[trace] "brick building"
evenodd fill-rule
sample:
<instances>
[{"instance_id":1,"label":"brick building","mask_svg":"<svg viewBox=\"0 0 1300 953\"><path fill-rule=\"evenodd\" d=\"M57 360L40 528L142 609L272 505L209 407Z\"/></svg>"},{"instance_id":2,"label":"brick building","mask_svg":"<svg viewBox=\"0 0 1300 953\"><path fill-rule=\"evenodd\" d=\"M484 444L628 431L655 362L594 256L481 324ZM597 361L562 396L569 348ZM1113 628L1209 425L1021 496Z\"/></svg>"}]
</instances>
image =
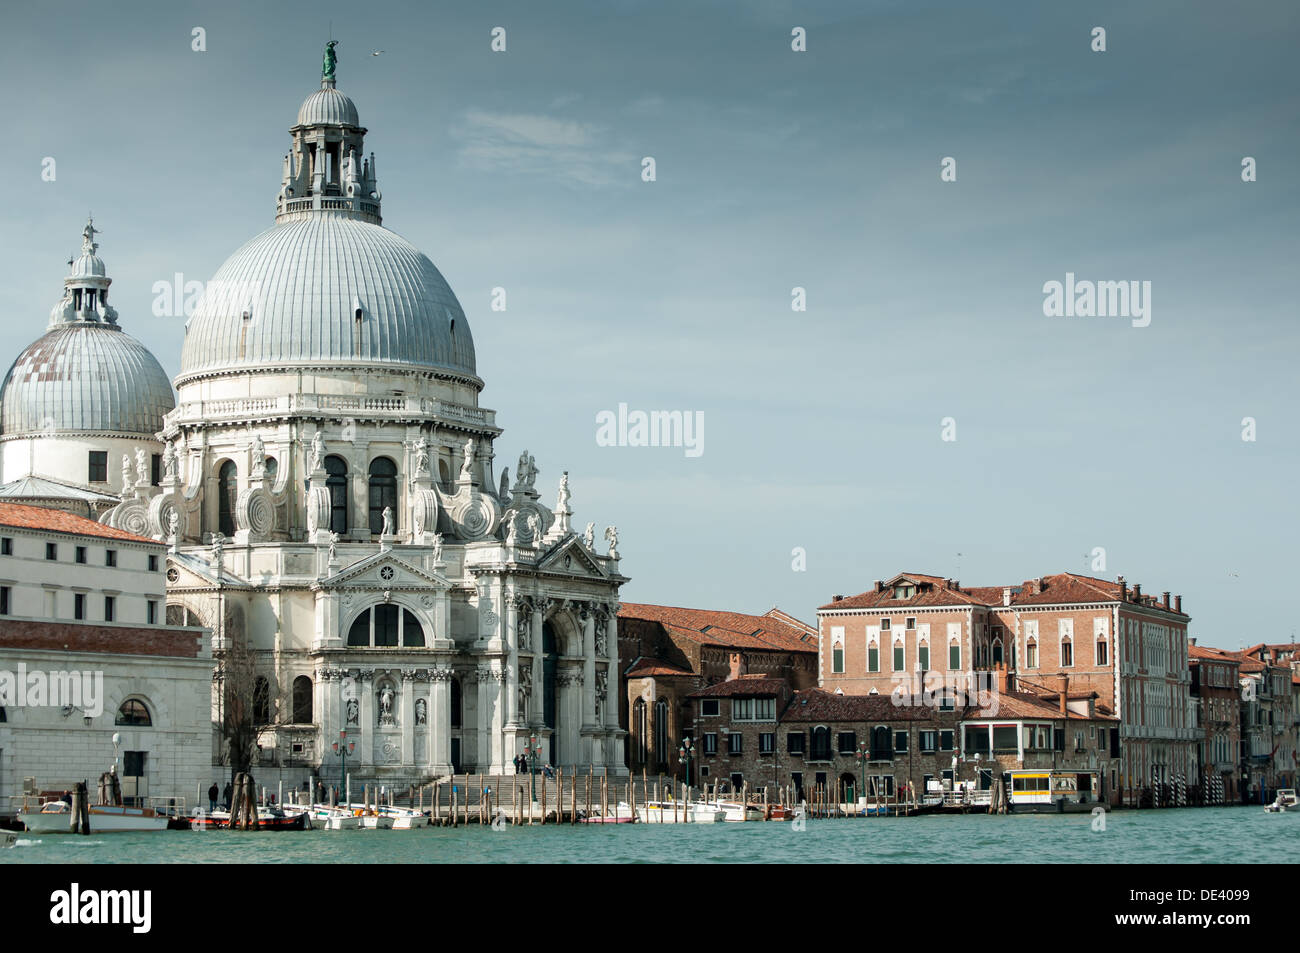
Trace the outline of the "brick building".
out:
<instances>
[{"instance_id":1,"label":"brick building","mask_svg":"<svg viewBox=\"0 0 1300 953\"><path fill-rule=\"evenodd\" d=\"M681 775L676 755L682 738L692 733L692 712L686 696L700 688L746 674L786 679L795 689L815 685L817 652L816 629L775 608L762 615L628 603L624 603L618 614L621 722L627 731L627 764L632 771Z\"/></svg>"},{"instance_id":2,"label":"brick building","mask_svg":"<svg viewBox=\"0 0 1300 953\"><path fill-rule=\"evenodd\" d=\"M1068 573L1043 576L1006 587L963 587L959 581L926 574L902 573L856 596L836 598L819 609L818 686L853 694L888 693L900 682L924 671L927 677L958 680L965 673L1005 666L1019 688L1052 691L1057 675L1068 675L1074 692L1096 692L1098 702L1118 716L1121 760L1115 784L1125 803L1135 803L1154 785L1197 784L1197 729L1194 722L1187 651L1188 616L1182 612L1182 597L1165 592L1158 600L1120 578L1114 582Z\"/></svg>"},{"instance_id":3,"label":"brick building","mask_svg":"<svg viewBox=\"0 0 1300 953\"><path fill-rule=\"evenodd\" d=\"M1223 650L1197 645L1194 638L1189 647L1189 667L1191 675L1191 694L1196 704L1197 723L1199 734L1197 756L1205 786L1204 795L1208 803L1234 803L1240 800L1241 718L1240 657Z\"/></svg>"}]
</instances>

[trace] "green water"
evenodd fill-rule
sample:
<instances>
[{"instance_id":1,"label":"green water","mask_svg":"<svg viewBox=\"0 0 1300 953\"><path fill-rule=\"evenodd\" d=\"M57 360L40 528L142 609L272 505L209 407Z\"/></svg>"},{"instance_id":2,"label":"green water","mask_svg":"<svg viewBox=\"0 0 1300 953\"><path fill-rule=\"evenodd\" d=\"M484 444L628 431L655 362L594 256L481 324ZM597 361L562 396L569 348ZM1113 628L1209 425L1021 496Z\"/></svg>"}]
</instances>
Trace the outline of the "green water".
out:
<instances>
[{"instance_id":1,"label":"green water","mask_svg":"<svg viewBox=\"0 0 1300 953\"><path fill-rule=\"evenodd\" d=\"M1106 816L1106 830L1096 832L1090 815L938 815L904 818L809 820L801 831L788 822L663 825L648 824L508 827L429 828L407 831L252 833L221 831L173 831L151 834L20 836L18 847L0 851L0 863L679 863L841 863L870 861L900 863L1220 863L1292 863L1300 853L1300 813L1269 815L1259 806L1246 807L1114 812Z\"/></svg>"}]
</instances>

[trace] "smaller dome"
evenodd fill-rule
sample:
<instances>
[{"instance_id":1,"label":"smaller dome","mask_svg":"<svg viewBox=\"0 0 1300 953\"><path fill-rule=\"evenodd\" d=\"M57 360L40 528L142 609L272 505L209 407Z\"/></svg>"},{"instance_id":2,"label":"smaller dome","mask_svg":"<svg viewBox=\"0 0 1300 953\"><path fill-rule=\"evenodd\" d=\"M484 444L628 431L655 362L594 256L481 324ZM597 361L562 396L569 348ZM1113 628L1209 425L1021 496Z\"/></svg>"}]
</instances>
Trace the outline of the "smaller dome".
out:
<instances>
[{"instance_id":1,"label":"smaller dome","mask_svg":"<svg viewBox=\"0 0 1300 953\"><path fill-rule=\"evenodd\" d=\"M323 87L305 100L300 108L297 119L297 125L319 125L323 124L359 126L359 115L356 107L350 98L336 89L332 85Z\"/></svg>"},{"instance_id":2,"label":"smaller dome","mask_svg":"<svg viewBox=\"0 0 1300 953\"><path fill-rule=\"evenodd\" d=\"M97 256L89 253L83 253L72 265L70 277L106 277L105 263Z\"/></svg>"}]
</instances>

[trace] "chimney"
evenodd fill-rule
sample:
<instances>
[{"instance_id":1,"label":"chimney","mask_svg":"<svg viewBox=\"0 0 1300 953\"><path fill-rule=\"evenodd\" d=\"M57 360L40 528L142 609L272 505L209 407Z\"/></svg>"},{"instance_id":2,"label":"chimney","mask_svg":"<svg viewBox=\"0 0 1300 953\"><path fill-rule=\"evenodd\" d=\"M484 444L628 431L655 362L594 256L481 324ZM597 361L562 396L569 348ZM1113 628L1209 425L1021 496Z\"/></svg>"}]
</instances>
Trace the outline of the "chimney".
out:
<instances>
[{"instance_id":1,"label":"chimney","mask_svg":"<svg viewBox=\"0 0 1300 953\"><path fill-rule=\"evenodd\" d=\"M884 583L880 580L875 580L874 585L875 591L878 593L884 591Z\"/></svg>"},{"instance_id":2,"label":"chimney","mask_svg":"<svg viewBox=\"0 0 1300 953\"><path fill-rule=\"evenodd\" d=\"M1162 608L1167 611L1171 609L1170 601L1171 595L1169 591L1164 591L1162 594Z\"/></svg>"},{"instance_id":3,"label":"chimney","mask_svg":"<svg viewBox=\"0 0 1300 953\"><path fill-rule=\"evenodd\" d=\"M1012 591L1010 587L1004 587L1003 592L1003 606L1010 606L1011 602L1011 595Z\"/></svg>"},{"instance_id":4,"label":"chimney","mask_svg":"<svg viewBox=\"0 0 1300 953\"><path fill-rule=\"evenodd\" d=\"M1124 577L1122 575L1117 577L1117 581L1120 589L1120 602L1127 602L1127 585Z\"/></svg>"},{"instance_id":5,"label":"chimney","mask_svg":"<svg viewBox=\"0 0 1300 953\"><path fill-rule=\"evenodd\" d=\"M735 680L741 677L746 672L745 658L742 652L732 652L729 659L730 665L729 680Z\"/></svg>"},{"instance_id":6,"label":"chimney","mask_svg":"<svg viewBox=\"0 0 1300 953\"><path fill-rule=\"evenodd\" d=\"M1047 578L1044 576L1038 578L1038 592L1040 593L1045 591L1047 587Z\"/></svg>"},{"instance_id":7,"label":"chimney","mask_svg":"<svg viewBox=\"0 0 1300 953\"><path fill-rule=\"evenodd\" d=\"M953 590L960 591L961 589L959 580L952 580L951 587Z\"/></svg>"},{"instance_id":8,"label":"chimney","mask_svg":"<svg viewBox=\"0 0 1300 953\"><path fill-rule=\"evenodd\" d=\"M1191 646L1196 646L1197 642L1197 641L1196 637L1191 637L1189 640Z\"/></svg>"},{"instance_id":9,"label":"chimney","mask_svg":"<svg viewBox=\"0 0 1300 953\"><path fill-rule=\"evenodd\" d=\"M1174 611L1180 614L1182 613L1181 602L1181 595L1174 595Z\"/></svg>"},{"instance_id":10,"label":"chimney","mask_svg":"<svg viewBox=\"0 0 1300 953\"><path fill-rule=\"evenodd\" d=\"M1061 673L1059 677L1060 693L1060 712L1063 717L1068 716L1068 706L1067 706L1069 686L1069 675L1065 673Z\"/></svg>"},{"instance_id":11,"label":"chimney","mask_svg":"<svg viewBox=\"0 0 1300 953\"><path fill-rule=\"evenodd\" d=\"M832 602L838 602L843 600L844 596L841 594L836 594L832 596Z\"/></svg>"},{"instance_id":12,"label":"chimney","mask_svg":"<svg viewBox=\"0 0 1300 953\"><path fill-rule=\"evenodd\" d=\"M1133 598L1136 603L1141 604L1142 600L1141 589L1141 584L1134 584L1133 589Z\"/></svg>"}]
</instances>

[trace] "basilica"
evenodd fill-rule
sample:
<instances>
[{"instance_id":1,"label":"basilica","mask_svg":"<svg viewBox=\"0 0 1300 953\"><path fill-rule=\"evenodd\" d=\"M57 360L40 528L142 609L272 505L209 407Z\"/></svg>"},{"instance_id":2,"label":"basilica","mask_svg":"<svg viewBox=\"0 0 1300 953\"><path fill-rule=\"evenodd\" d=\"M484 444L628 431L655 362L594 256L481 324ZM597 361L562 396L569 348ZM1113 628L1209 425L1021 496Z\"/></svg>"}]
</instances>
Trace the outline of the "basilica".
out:
<instances>
[{"instance_id":1,"label":"basilica","mask_svg":"<svg viewBox=\"0 0 1300 953\"><path fill-rule=\"evenodd\" d=\"M275 223L236 251L213 276L188 322L174 393L150 353L119 329L92 223L45 335L20 356L3 384L3 498L79 510L105 524L165 543L166 623L209 628L214 659L241 646L255 659L254 719L260 730L258 761L291 781L310 774L339 779L335 743L346 738L352 780L404 785L463 771L506 774L531 737L551 764L626 773L619 718L616 619L622 576L616 527L574 526L568 472L552 472L545 503L533 454L498 462L496 412L480 405L474 343L465 312L431 259L383 225L376 163L354 102L336 87L331 48L319 84L298 110L275 204ZM221 693L214 689L214 724L220 720Z\"/></svg>"}]
</instances>

